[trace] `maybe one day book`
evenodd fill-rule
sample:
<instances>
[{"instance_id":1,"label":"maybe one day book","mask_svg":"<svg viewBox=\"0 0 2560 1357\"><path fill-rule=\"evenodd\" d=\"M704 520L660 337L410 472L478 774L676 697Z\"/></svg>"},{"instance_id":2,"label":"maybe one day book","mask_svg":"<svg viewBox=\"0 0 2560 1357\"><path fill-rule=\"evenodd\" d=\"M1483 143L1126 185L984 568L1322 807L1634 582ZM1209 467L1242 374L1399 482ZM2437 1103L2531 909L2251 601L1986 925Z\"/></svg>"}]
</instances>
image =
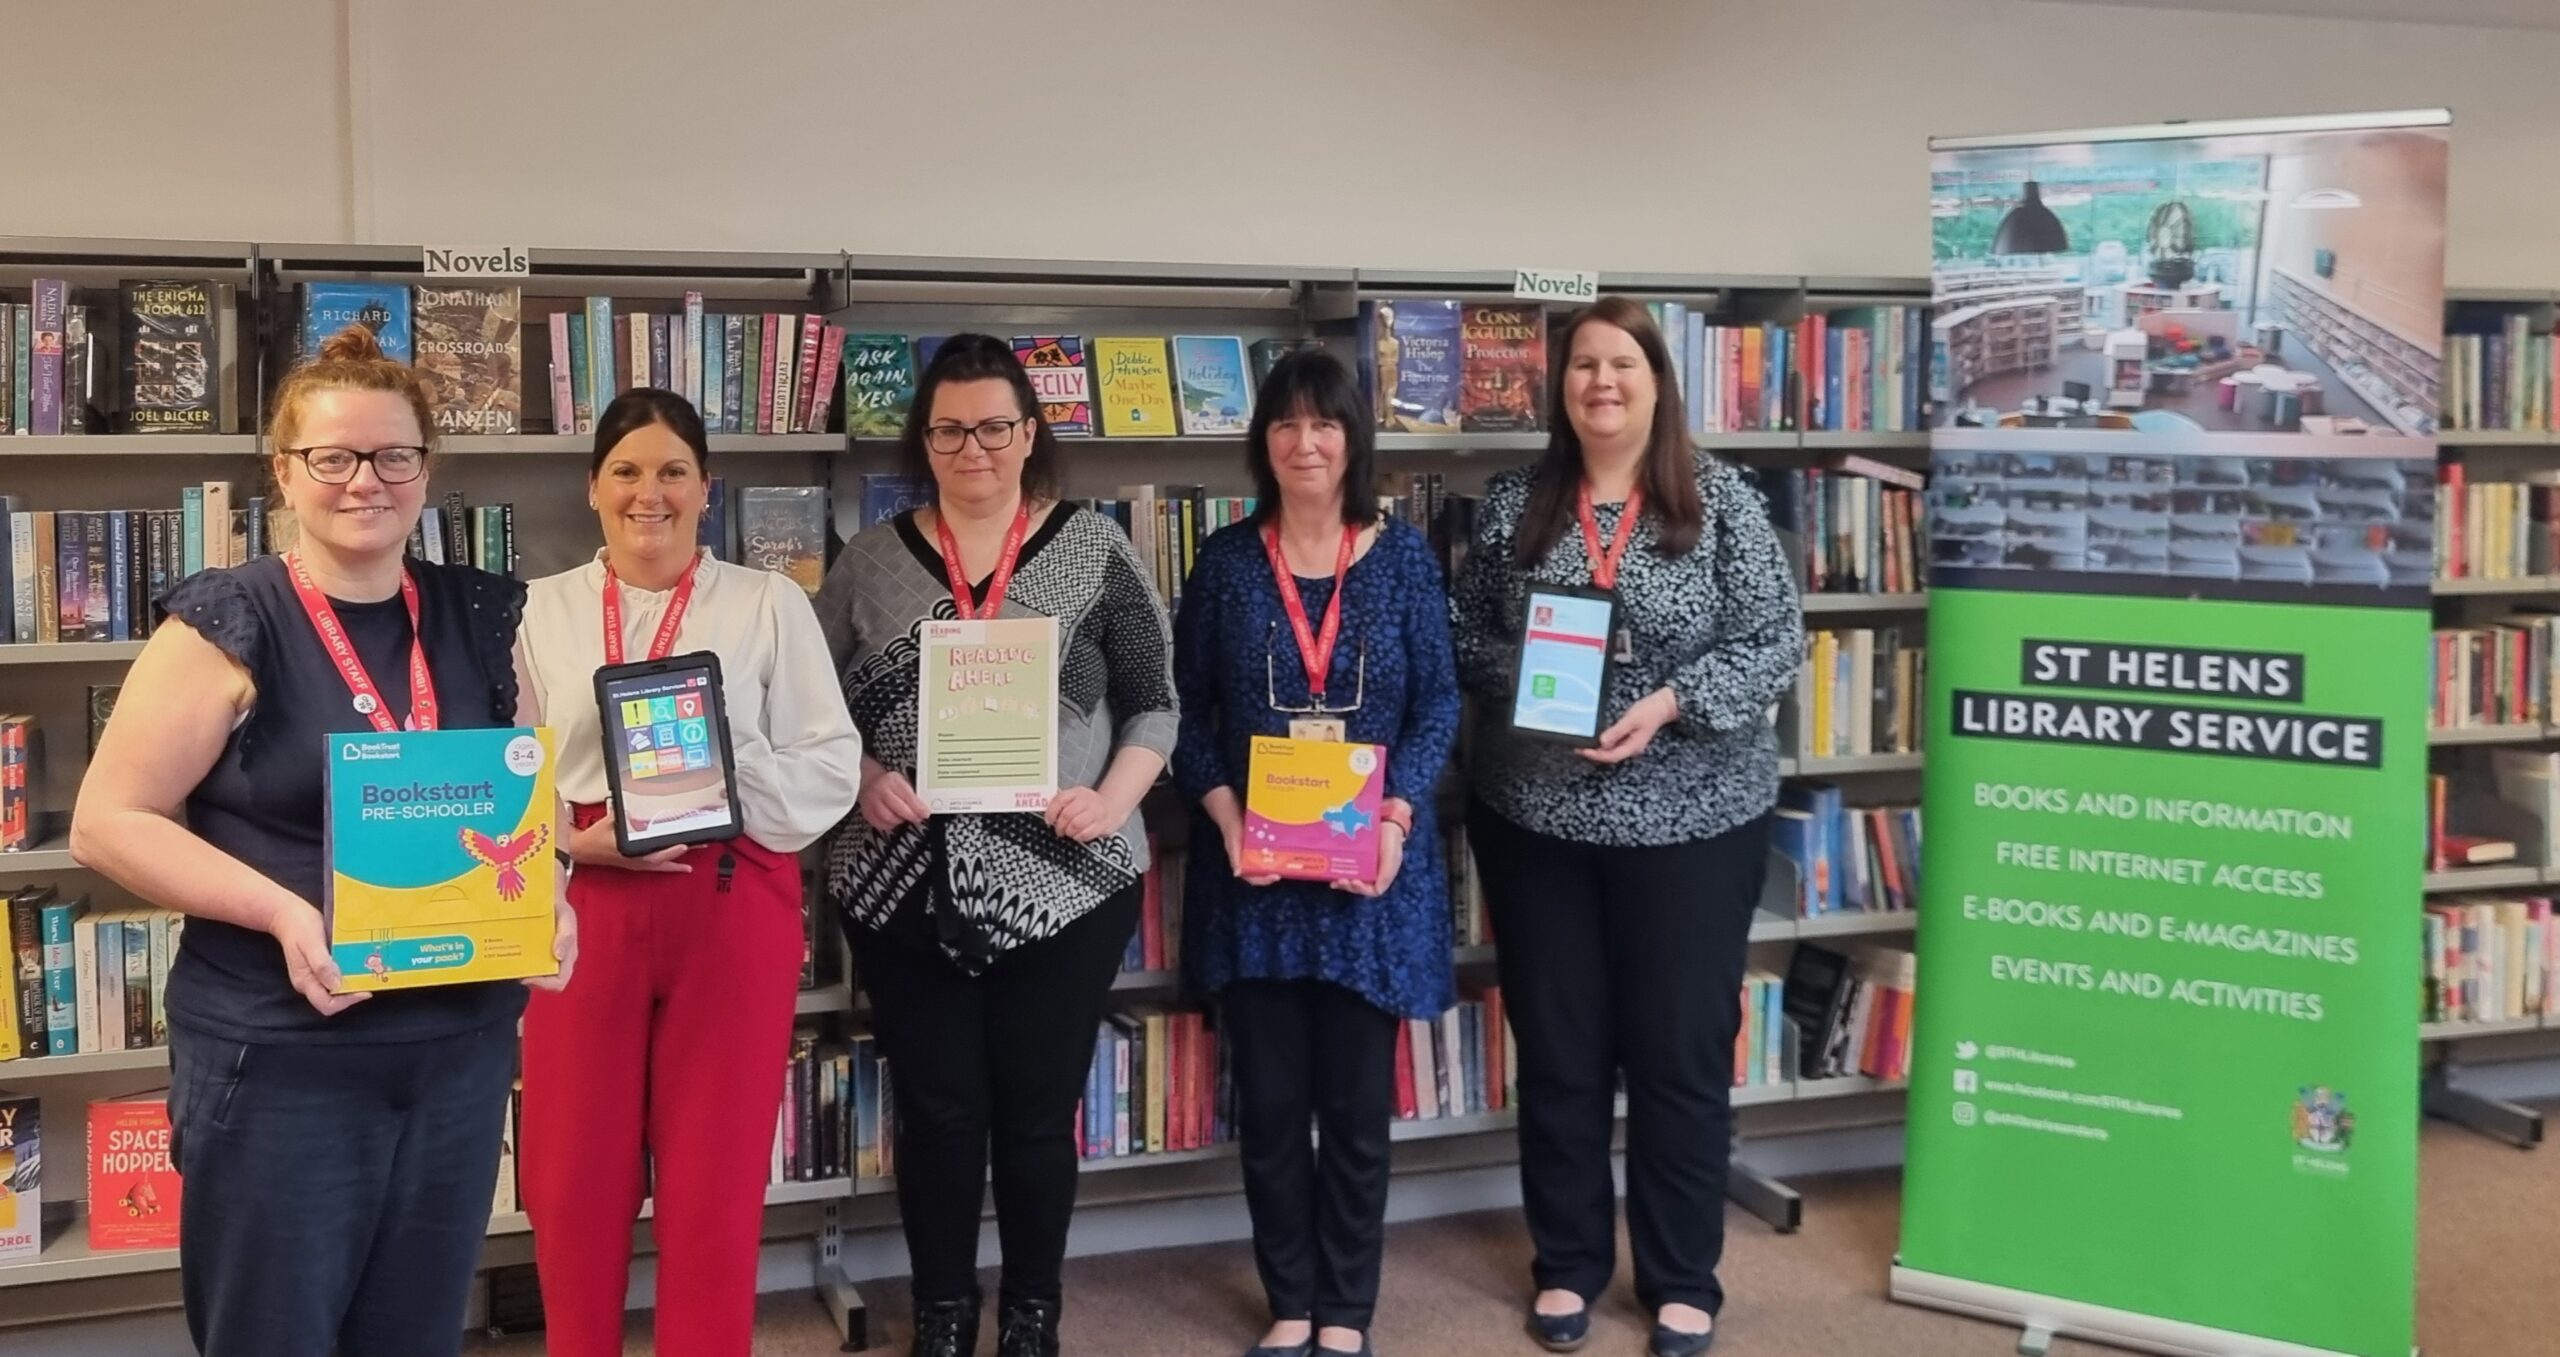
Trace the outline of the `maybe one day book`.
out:
<instances>
[{"instance_id":1,"label":"maybe one day book","mask_svg":"<svg viewBox=\"0 0 2560 1357\"><path fill-rule=\"evenodd\" d=\"M1166 340L1156 337L1098 337L1093 340L1095 403L1102 434L1107 437L1168 438L1180 433Z\"/></svg>"},{"instance_id":2,"label":"maybe one day book","mask_svg":"<svg viewBox=\"0 0 2560 1357\"><path fill-rule=\"evenodd\" d=\"M329 867L324 914L332 953L341 971L341 993L554 975L553 936L558 873L553 751L547 727L346 733L329 737L324 844Z\"/></svg>"},{"instance_id":3,"label":"maybe one day book","mask_svg":"<svg viewBox=\"0 0 2560 1357\"><path fill-rule=\"evenodd\" d=\"M1314 881L1374 881L1379 855L1379 815L1384 800L1385 750L1376 745L1257 736L1251 741L1240 869Z\"/></svg>"}]
</instances>

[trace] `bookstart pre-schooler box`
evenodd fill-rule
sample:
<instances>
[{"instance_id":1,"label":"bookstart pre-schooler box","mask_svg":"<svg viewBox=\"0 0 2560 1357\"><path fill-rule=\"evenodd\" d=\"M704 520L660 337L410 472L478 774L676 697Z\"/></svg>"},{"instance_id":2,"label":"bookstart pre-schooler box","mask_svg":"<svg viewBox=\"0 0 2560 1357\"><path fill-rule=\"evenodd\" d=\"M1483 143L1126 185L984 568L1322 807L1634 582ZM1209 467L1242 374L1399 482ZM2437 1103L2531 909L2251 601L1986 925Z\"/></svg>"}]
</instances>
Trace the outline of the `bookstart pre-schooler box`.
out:
<instances>
[{"instance_id":1,"label":"bookstart pre-schooler box","mask_svg":"<svg viewBox=\"0 0 2560 1357\"><path fill-rule=\"evenodd\" d=\"M1379 816L1384 799L1385 751L1378 745L1256 736L1251 743L1240 867L1249 872L1320 881L1373 881L1378 872Z\"/></svg>"},{"instance_id":2,"label":"bookstart pre-schooler box","mask_svg":"<svg viewBox=\"0 0 2560 1357\"><path fill-rule=\"evenodd\" d=\"M547 728L496 728L335 735L329 741L326 843L330 872L324 913L343 991L372 991L555 974L553 943L558 870L552 733Z\"/></svg>"}]
</instances>

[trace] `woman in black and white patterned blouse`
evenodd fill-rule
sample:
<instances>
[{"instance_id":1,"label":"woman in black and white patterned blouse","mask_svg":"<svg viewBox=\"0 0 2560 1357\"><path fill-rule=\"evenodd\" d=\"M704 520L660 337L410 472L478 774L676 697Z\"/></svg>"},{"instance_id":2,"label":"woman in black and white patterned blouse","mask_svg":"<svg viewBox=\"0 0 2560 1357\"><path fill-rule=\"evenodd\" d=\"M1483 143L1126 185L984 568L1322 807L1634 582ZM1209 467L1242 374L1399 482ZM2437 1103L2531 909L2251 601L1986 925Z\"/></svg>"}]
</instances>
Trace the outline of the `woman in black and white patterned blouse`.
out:
<instances>
[{"instance_id":1,"label":"woman in black and white patterned blouse","mask_svg":"<svg viewBox=\"0 0 2560 1357\"><path fill-rule=\"evenodd\" d=\"M1767 709L1792 682L1804 643L1798 599L1762 499L1734 468L1693 451L1664 341L1642 305L1613 297L1575 314L1559 336L1564 362L1550 389L1550 447L1537 465L1492 478L1454 599L1460 680L1476 699L1468 828L1494 927L1504 996L1518 1043L1521 1170L1538 1290L1528 1327L1542 1346L1566 1352L1588 1340L1588 1307L1614 1273L1615 1218L1610 1149L1616 1076L1623 1070L1628 1106L1627 1206L1638 1299L1653 1318L1656 1357L1695 1357L1712 1341L1730 1140L1732 1064L1749 925L1762 880L1778 761ZM1584 749L1520 736L1510 725L1529 585L1615 588L1618 655L1601 701L1599 743Z\"/></svg>"},{"instance_id":2,"label":"woman in black and white patterned blouse","mask_svg":"<svg viewBox=\"0 0 2560 1357\"><path fill-rule=\"evenodd\" d=\"M1078 1179L1073 1122L1111 983L1137 924L1148 856L1138 802L1165 767L1178 731L1168 620L1124 531L1103 517L1058 501L1058 450L1023 371L1004 339L968 333L948 339L922 375L902 440L907 468L935 481L935 503L857 535L838 556L817 605L865 751L859 804L828 847L828 889L842 916L894 1089L898 1197L913 1268L916 1357L970 1357L978 1333L977 1246L990 1158L1004 1264L999 1299L999 1357L1056 1357L1061 1266ZM1058 632L1058 793L1043 811L932 815L916 791L920 623L970 617L1054 617Z\"/></svg>"}]
</instances>

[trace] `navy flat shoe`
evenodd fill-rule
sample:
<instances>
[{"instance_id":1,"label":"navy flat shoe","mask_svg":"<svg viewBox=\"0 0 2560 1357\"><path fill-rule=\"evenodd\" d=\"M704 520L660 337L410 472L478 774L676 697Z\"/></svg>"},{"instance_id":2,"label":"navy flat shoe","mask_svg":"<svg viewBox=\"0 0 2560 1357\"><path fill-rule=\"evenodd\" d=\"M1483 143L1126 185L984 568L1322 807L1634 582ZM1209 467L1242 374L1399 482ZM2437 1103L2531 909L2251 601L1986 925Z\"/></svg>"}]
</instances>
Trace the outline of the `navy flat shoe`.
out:
<instances>
[{"instance_id":1,"label":"navy flat shoe","mask_svg":"<svg viewBox=\"0 0 2560 1357\"><path fill-rule=\"evenodd\" d=\"M1311 1357L1316 1347L1312 1335L1308 1340L1292 1345L1256 1346L1249 1349L1244 1357Z\"/></svg>"},{"instance_id":2,"label":"navy flat shoe","mask_svg":"<svg viewBox=\"0 0 2560 1357\"><path fill-rule=\"evenodd\" d=\"M1654 1328L1648 1347L1649 1357L1700 1357L1710 1349L1714 1342L1716 1330L1712 1328L1700 1333L1685 1332L1657 1324Z\"/></svg>"},{"instance_id":3,"label":"navy flat shoe","mask_svg":"<svg viewBox=\"0 0 2560 1357\"><path fill-rule=\"evenodd\" d=\"M1547 1351L1561 1353L1573 1352L1583 1347L1590 1337L1590 1310L1587 1304L1582 1309L1563 1315L1548 1315L1532 1310L1528 1318L1528 1330L1535 1341Z\"/></svg>"}]
</instances>

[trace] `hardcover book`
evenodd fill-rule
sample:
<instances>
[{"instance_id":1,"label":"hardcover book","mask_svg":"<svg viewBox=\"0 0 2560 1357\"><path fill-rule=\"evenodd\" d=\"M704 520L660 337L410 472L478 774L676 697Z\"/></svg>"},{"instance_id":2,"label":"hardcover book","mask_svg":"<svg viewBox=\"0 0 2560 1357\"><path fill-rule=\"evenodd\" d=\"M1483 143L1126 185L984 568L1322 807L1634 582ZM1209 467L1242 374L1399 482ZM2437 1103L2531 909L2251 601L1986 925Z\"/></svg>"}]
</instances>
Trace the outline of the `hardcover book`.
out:
<instances>
[{"instance_id":1,"label":"hardcover book","mask_svg":"<svg viewBox=\"0 0 2560 1357\"><path fill-rule=\"evenodd\" d=\"M520 289L436 288L422 286L417 290L414 322L418 370L428 390L436 429L441 434L501 436L520 432L522 352Z\"/></svg>"},{"instance_id":2,"label":"hardcover book","mask_svg":"<svg viewBox=\"0 0 2560 1357\"><path fill-rule=\"evenodd\" d=\"M0 1264L33 1261L41 1252L42 1165L39 1099L33 1096L0 1095Z\"/></svg>"},{"instance_id":3,"label":"hardcover book","mask_svg":"<svg viewBox=\"0 0 2560 1357\"><path fill-rule=\"evenodd\" d=\"M1375 745L1256 736L1251 742L1240 869L1311 881L1373 881L1378 870L1380 812L1384 798L1385 750Z\"/></svg>"},{"instance_id":4,"label":"hardcover book","mask_svg":"<svg viewBox=\"0 0 2560 1357\"><path fill-rule=\"evenodd\" d=\"M860 528L876 527L907 511L932 503L935 487L930 479L887 473L870 473L862 476L860 482Z\"/></svg>"},{"instance_id":5,"label":"hardcover book","mask_svg":"<svg viewBox=\"0 0 2560 1357\"><path fill-rule=\"evenodd\" d=\"M737 513L743 564L788 575L814 597L823 582L827 525L825 495L821 486L761 486L744 488L737 495Z\"/></svg>"},{"instance_id":6,"label":"hardcover book","mask_svg":"<svg viewBox=\"0 0 2560 1357\"><path fill-rule=\"evenodd\" d=\"M1176 336L1172 341L1174 365L1179 384L1183 433L1194 436L1243 434L1248 428L1252 398L1243 343L1236 336Z\"/></svg>"},{"instance_id":7,"label":"hardcover book","mask_svg":"<svg viewBox=\"0 0 2560 1357\"><path fill-rule=\"evenodd\" d=\"M1458 404L1461 379L1460 304L1454 300L1407 299L1362 302L1360 328L1364 354L1363 376L1371 392L1380 431L1420 433L1458 432Z\"/></svg>"},{"instance_id":8,"label":"hardcover book","mask_svg":"<svg viewBox=\"0 0 2560 1357\"><path fill-rule=\"evenodd\" d=\"M916 369L907 337L895 334L852 334L843 343L845 430L852 437L896 438L901 435L915 391Z\"/></svg>"},{"instance_id":9,"label":"hardcover book","mask_svg":"<svg viewBox=\"0 0 2560 1357\"><path fill-rule=\"evenodd\" d=\"M1108 437L1171 437L1180 432L1166 341L1160 337L1126 338L1098 337L1093 340L1096 409L1102 434Z\"/></svg>"},{"instance_id":10,"label":"hardcover book","mask_svg":"<svg viewBox=\"0 0 2560 1357\"><path fill-rule=\"evenodd\" d=\"M216 427L217 406L214 380L219 368L214 286L209 282L133 281L122 287L124 398L127 427L133 433L211 433Z\"/></svg>"},{"instance_id":11,"label":"hardcover book","mask_svg":"<svg viewBox=\"0 0 2560 1357\"><path fill-rule=\"evenodd\" d=\"M1541 409L1546 387L1547 351L1544 307L1534 304L1470 304L1461 311L1461 375L1460 425L1464 432L1536 432L1541 426Z\"/></svg>"},{"instance_id":12,"label":"hardcover book","mask_svg":"<svg viewBox=\"0 0 2560 1357\"><path fill-rule=\"evenodd\" d=\"M1071 335L1015 336L1011 343L1042 405L1041 419L1057 437L1089 435L1093 432L1092 392L1083 338Z\"/></svg>"},{"instance_id":13,"label":"hardcover book","mask_svg":"<svg viewBox=\"0 0 2560 1357\"><path fill-rule=\"evenodd\" d=\"M403 284L316 281L304 283L300 350L305 358L316 357L327 340L351 324L361 324L373 332L385 355L406 364L414 359L410 288Z\"/></svg>"},{"instance_id":14,"label":"hardcover book","mask_svg":"<svg viewBox=\"0 0 2560 1357\"><path fill-rule=\"evenodd\" d=\"M324 844L329 868L323 909L329 944L342 974L340 992L374 991L556 974L552 948L558 874L554 755L547 727L346 733L329 737Z\"/></svg>"},{"instance_id":15,"label":"hardcover book","mask_svg":"<svg viewBox=\"0 0 2560 1357\"><path fill-rule=\"evenodd\" d=\"M137 1097L95 1101L89 1107L88 1165L89 1245L93 1252L177 1247L182 1186L171 1159L171 1131L165 1093Z\"/></svg>"}]
</instances>

